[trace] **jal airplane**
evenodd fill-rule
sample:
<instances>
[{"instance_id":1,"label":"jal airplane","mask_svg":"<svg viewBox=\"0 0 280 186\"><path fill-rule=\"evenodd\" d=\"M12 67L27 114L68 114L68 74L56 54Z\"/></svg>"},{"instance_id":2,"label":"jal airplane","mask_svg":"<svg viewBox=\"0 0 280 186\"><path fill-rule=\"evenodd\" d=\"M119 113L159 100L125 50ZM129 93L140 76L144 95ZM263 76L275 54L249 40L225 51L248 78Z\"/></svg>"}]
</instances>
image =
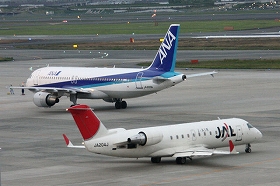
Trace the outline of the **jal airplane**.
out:
<instances>
[{"instance_id":1,"label":"jal airplane","mask_svg":"<svg viewBox=\"0 0 280 186\"><path fill-rule=\"evenodd\" d=\"M165 36L164 40L161 44L155 57L151 65L147 69L127 68L95 68L73 67L46 67L35 70L27 80L25 89L28 89L35 93L33 100L34 104L39 107L50 107L56 104L62 96L68 96L73 105L77 105L77 99L102 99L107 102L115 102L115 109L124 109L127 107L127 103L122 99L129 98L133 98L143 96L154 93L173 86L187 79L186 78L207 75L212 75L217 72L210 72L188 75L173 71L175 67L178 41L178 37L180 25L178 24L172 24L169 28ZM21 89L24 87L12 87Z\"/></svg>"},{"instance_id":2,"label":"jal airplane","mask_svg":"<svg viewBox=\"0 0 280 186\"><path fill-rule=\"evenodd\" d=\"M251 153L251 147L250 143L262 137L262 133L245 120L236 118L215 120L211 121L204 121L192 123L187 123L172 125L133 129L127 130L123 128L109 129L106 128L94 113L87 105L77 105L69 108L68 110L72 115L81 134L84 141L82 146L74 146L64 133L63 134L67 147L78 148L85 148L91 152L110 156L134 158L151 157L151 161L154 163L159 163L162 157L175 157L177 165L186 163L186 158L191 159L196 156L206 156L226 154L237 154L234 146L245 144L247 153ZM229 147L229 151L219 150L215 149L222 147Z\"/></svg>"}]
</instances>

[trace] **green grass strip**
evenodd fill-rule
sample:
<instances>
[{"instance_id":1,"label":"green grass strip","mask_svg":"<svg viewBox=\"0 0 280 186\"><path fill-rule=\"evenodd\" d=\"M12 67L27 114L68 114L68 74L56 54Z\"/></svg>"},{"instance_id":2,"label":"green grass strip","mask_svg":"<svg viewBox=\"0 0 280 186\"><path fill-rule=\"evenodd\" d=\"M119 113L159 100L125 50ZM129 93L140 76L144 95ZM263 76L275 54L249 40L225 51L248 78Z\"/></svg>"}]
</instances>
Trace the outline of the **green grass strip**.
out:
<instances>
[{"instance_id":1,"label":"green grass strip","mask_svg":"<svg viewBox=\"0 0 280 186\"><path fill-rule=\"evenodd\" d=\"M13 57L0 57L0 62L13 61L14 60Z\"/></svg>"},{"instance_id":2,"label":"green grass strip","mask_svg":"<svg viewBox=\"0 0 280 186\"><path fill-rule=\"evenodd\" d=\"M175 23L170 21L164 22L159 22L157 27L152 20L150 22L144 23L131 22L129 23L125 22L116 24L96 24L93 22L84 21L77 22L77 21L66 23L62 23L62 21L48 21L40 22L36 21L30 22L26 22L20 23L11 21L1 23L1 27L6 29L0 29L0 35L77 35L118 34L164 34L168 28L170 24ZM181 26L180 33L207 32L217 32L224 31L224 27L232 27L236 30L243 30L265 28L275 27L280 26L280 22L273 20L229 20L225 21L192 21L178 22Z\"/></svg>"},{"instance_id":3,"label":"green grass strip","mask_svg":"<svg viewBox=\"0 0 280 186\"><path fill-rule=\"evenodd\" d=\"M198 68L217 69L280 69L280 59L257 59L249 60L229 59L226 59L222 60L218 60L204 61L200 61L197 63L192 64L191 62L186 62L178 61L176 64L176 68ZM149 61L144 63L140 63L137 65L142 66L148 66L150 65Z\"/></svg>"}]
</instances>

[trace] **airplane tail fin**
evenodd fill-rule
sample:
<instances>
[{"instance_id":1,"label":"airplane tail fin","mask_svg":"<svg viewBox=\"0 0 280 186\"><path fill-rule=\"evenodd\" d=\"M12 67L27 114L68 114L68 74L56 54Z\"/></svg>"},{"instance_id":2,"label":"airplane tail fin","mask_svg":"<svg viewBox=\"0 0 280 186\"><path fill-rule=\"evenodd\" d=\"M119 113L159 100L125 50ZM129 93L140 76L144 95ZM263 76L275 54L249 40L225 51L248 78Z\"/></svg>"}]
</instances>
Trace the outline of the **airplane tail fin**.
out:
<instances>
[{"instance_id":1,"label":"airplane tail fin","mask_svg":"<svg viewBox=\"0 0 280 186\"><path fill-rule=\"evenodd\" d=\"M155 57L152 63L148 68L148 69L155 70L163 71L167 72L171 71L173 72L175 67L176 61L177 50L178 42L178 38L180 27L180 25L178 24L171 24L164 38L164 40L161 44Z\"/></svg>"},{"instance_id":2,"label":"airplane tail fin","mask_svg":"<svg viewBox=\"0 0 280 186\"><path fill-rule=\"evenodd\" d=\"M106 128L94 113L91 109L91 108L86 105L77 105L67 109L72 115L80 132L82 136L85 141L93 138L97 138L103 136L107 134L107 130Z\"/></svg>"}]
</instances>

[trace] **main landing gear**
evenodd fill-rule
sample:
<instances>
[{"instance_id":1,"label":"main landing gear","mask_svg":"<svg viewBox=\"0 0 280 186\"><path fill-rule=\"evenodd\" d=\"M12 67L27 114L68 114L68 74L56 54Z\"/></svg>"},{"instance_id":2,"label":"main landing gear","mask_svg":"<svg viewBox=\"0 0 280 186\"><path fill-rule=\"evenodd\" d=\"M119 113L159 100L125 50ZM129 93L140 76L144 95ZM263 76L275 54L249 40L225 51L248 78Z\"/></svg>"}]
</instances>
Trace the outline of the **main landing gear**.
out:
<instances>
[{"instance_id":1,"label":"main landing gear","mask_svg":"<svg viewBox=\"0 0 280 186\"><path fill-rule=\"evenodd\" d=\"M187 158L191 160L193 159L190 157L177 157L176 159L176 163L179 164L185 164L187 160ZM152 157L151 160L152 163L160 163L161 161L161 157Z\"/></svg>"},{"instance_id":2,"label":"main landing gear","mask_svg":"<svg viewBox=\"0 0 280 186\"><path fill-rule=\"evenodd\" d=\"M161 157L152 157L151 160L152 163L160 163L161 161Z\"/></svg>"},{"instance_id":3,"label":"main landing gear","mask_svg":"<svg viewBox=\"0 0 280 186\"><path fill-rule=\"evenodd\" d=\"M126 101L119 100L115 102L115 108L118 109L126 109L127 108L127 104Z\"/></svg>"},{"instance_id":4,"label":"main landing gear","mask_svg":"<svg viewBox=\"0 0 280 186\"><path fill-rule=\"evenodd\" d=\"M185 164L186 162L186 157L177 157L176 159L176 163L179 164Z\"/></svg>"},{"instance_id":5,"label":"main landing gear","mask_svg":"<svg viewBox=\"0 0 280 186\"><path fill-rule=\"evenodd\" d=\"M246 145L245 152L247 153L251 153L251 144L249 143L247 144Z\"/></svg>"},{"instance_id":6,"label":"main landing gear","mask_svg":"<svg viewBox=\"0 0 280 186\"><path fill-rule=\"evenodd\" d=\"M72 107L76 105L77 105L77 94L70 94L70 101L74 103L70 106Z\"/></svg>"}]
</instances>

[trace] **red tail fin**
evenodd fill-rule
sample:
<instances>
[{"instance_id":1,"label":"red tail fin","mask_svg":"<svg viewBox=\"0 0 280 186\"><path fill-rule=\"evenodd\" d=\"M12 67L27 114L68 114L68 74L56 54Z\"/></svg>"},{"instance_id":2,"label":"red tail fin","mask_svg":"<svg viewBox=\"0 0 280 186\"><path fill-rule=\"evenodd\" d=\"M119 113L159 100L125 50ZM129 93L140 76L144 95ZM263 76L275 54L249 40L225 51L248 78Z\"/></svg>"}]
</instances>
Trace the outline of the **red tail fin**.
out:
<instances>
[{"instance_id":1,"label":"red tail fin","mask_svg":"<svg viewBox=\"0 0 280 186\"><path fill-rule=\"evenodd\" d=\"M96 116L91 109L91 108L86 105L76 105L67 109L72 115L81 134L84 140L87 140L91 138L97 134L101 124L101 122Z\"/></svg>"}]
</instances>

